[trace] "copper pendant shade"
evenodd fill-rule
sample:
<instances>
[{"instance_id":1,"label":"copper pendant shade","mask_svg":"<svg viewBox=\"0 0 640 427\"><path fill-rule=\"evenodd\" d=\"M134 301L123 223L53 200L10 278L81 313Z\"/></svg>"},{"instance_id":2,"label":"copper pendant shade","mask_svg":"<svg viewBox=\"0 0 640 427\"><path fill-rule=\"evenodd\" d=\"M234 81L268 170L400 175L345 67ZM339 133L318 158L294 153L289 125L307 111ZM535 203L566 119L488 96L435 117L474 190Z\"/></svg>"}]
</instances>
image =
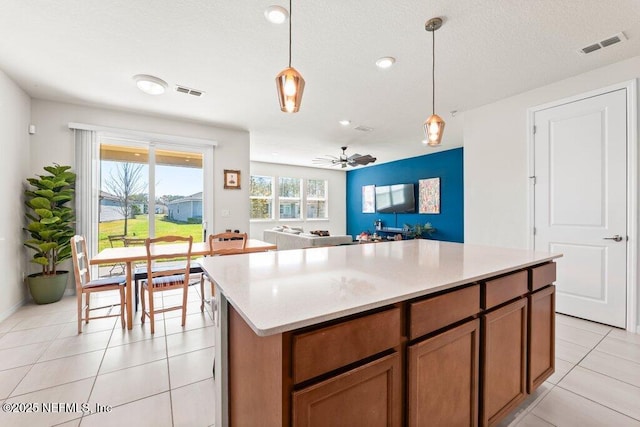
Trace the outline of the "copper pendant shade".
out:
<instances>
[{"instance_id":1,"label":"copper pendant shade","mask_svg":"<svg viewBox=\"0 0 640 427\"><path fill-rule=\"evenodd\" d=\"M290 113L294 113L299 111L305 84L305 81L301 74L293 67L288 67L280 72L276 77L276 82L280 107L281 111Z\"/></svg>"},{"instance_id":2,"label":"copper pendant shade","mask_svg":"<svg viewBox=\"0 0 640 427\"><path fill-rule=\"evenodd\" d=\"M425 121L423 125L427 143L430 146L439 146L442 140L445 124L444 120L435 113L435 31L441 27L443 22L441 18L436 17L429 20L425 23L425 30L432 33L432 115Z\"/></svg>"},{"instance_id":3,"label":"copper pendant shade","mask_svg":"<svg viewBox=\"0 0 640 427\"><path fill-rule=\"evenodd\" d=\"M291 66L291 47L292 43L291 32L292 10L292 1L289 1L289 66L280 72L276 77L276 83L281 112L294 113L298 112L300 108L305 84L305 80L299 72Z\"/></svg>"}]
</instances>

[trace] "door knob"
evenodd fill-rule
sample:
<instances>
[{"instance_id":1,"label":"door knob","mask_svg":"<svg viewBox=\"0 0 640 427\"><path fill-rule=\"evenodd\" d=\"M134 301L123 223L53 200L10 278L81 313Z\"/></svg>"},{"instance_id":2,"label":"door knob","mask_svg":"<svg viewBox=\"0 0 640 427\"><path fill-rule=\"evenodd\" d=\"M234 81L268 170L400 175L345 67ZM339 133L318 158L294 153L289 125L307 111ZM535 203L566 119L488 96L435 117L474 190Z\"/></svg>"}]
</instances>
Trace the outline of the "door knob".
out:
<instances>
[{"instance_id":1,"label":"door knob","mask_svg":"<svg viewBox=\"0 0 640 427\"><path fill-rule=\"evenodd\" d=\"M620 235L616 235L612 237L607 237L602 239L607 240L613 240L617 242L619 242L623 240L623 239Z\"/></svg>"}]
</instances>

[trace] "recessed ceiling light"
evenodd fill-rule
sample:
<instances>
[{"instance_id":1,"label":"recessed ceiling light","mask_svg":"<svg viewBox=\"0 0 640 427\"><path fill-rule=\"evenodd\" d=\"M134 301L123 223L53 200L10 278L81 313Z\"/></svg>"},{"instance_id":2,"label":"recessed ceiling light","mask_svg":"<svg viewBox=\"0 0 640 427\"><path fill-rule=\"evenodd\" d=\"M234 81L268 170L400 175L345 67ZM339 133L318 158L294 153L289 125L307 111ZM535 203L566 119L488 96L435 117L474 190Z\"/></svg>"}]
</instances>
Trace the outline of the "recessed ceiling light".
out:
<instances>
[{"instance_id":1,"label":"recessed ceiling light","mask_svg":"<svg viewBox=\"0 0 640 427\"><path fill-rule=\"evenodd\" d=\"M347 126L352 122L349 120L344 119L346 120L340 120L339 123L340 124L344 126Z\"/></svg>"},{"instance_id":2,"label":"recessed ceiling light","mask_svg":"<svg viewBox=\"0 0 640 427\"><path fill-rule=\"evenodd\" d=\"M158 95L163 94L168 86L168 84L163 80L153 76L140 74L133 77L136 82L138 88L144 92L151 95Z\"/></svg>"},{"instance_id":3,"label":"recessed ceiling light","mask_svg":"<svg viewBox=\"0 0 640 427\"><path fill-rule=\"evenodd\" d=\"M271 152L272 156L277 156L280 154L277 152L272 152L272 154Z\"/></svg>"},{"instance_id":4,"label":"recessed ceiling light","mask_svg":"<svg viewBox=\"0 0 640 427\"><path fill-rule=\"evenodd\" d=\"M395 58L391 57L382 57L377 60L376 61L376 66L381 69L387 69L394 65L395 61L396 61Z\"/></svg>"},{"instance_id":5,"label":"recessed ceiling light","mask_svg":"<svg viewBox=\"0 0 640 427\"><path fill-rule=\"evenodd\" d=\"M427 145L428 145L428 141L427 139L423 139L422 142L422 144Z\"/></svg>"},{"instance_id":6,"label":"recessed ceiling light","mask_svg":"<svg viewBox=\"0 0 640 427\"><path fill-rule=\"evenodd\" d=\"M264 13L266 19L270 22L276 24L281 24L285 22L288 17L288 13L287 9L276 5L272 5L267 8Z\"/></svg>"}]
</instances>

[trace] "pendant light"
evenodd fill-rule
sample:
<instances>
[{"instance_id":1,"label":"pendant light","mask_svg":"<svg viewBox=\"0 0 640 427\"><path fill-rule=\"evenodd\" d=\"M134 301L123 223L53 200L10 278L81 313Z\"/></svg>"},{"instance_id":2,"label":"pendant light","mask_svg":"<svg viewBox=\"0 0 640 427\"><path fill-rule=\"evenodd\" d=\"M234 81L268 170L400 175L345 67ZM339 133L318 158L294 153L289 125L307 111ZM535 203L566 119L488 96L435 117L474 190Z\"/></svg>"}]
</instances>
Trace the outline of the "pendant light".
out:
<instances>
[{"instance_id":1,"label":"pendant light","mask_svg":"<svg viewBox=\"0 0 640 427\"><path fill-rule=\"evenodd\" d=\"M442 19L438 17L428 20L425 24L425 30L432 33L432 114L423 124L427 145L432 146L438 146L441 144L445 123L443 119L435 113L435 31L441 27L443 23Z\"/></svg>"},{"instance_id":2,"label":"pendant light","mask_svg":"<svg viewBox=\"0 0 640 427\"><path fill-rule=\"evenodd\" d=\"M289 66L280 72L276 77L276 82L280 107L281 111L289 113L295 113L299 111L301 103L305 82L301 74L295 68L291 67L291 32L292 10L291 6L292 0L289 0Z\"/></svg>"}]
</instances>

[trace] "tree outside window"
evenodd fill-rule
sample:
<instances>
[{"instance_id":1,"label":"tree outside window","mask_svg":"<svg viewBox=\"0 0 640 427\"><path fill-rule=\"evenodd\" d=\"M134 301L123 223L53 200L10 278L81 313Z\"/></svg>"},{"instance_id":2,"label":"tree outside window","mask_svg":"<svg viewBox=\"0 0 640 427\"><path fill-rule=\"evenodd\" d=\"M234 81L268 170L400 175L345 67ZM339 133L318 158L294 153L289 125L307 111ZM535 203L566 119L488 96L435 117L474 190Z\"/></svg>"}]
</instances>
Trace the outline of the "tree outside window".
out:
<instances>
[{"instance_id":1,"label":"tree outside window","mask_svg":"<svg viewBox=\"0 0 640 427\"><path fill-rule=\"evenodd\" d=\"M301 179L299 178L279 177L279 207L280 219L297 219L301 218Z\"/></svg>"},{"instance_id":2,"label":"tree outside window","mask_svg":"<svg viewBox=\"0 0 640 427\"><path fill-rule=\"evenodd\" d=\"M328 217L327 206L327 181L316 179L308 179L306 182L306 217L309 219L324 219Z\"/></svg>"},{"instance_id":3,"label":"tree outside window","mask_svg":"<svg viewBox=\"0 0 640 427\"><path fill-rule=\"evenodd\" d=\"M259 176L250 176L250 219L273 219L273 177Z\"/></svg>"}]
</instances>

